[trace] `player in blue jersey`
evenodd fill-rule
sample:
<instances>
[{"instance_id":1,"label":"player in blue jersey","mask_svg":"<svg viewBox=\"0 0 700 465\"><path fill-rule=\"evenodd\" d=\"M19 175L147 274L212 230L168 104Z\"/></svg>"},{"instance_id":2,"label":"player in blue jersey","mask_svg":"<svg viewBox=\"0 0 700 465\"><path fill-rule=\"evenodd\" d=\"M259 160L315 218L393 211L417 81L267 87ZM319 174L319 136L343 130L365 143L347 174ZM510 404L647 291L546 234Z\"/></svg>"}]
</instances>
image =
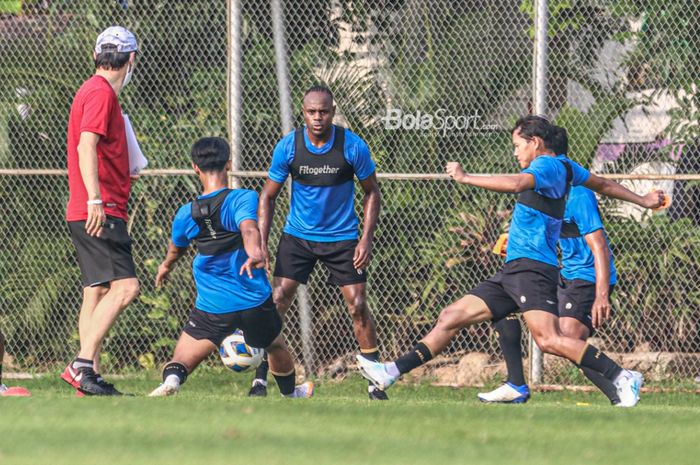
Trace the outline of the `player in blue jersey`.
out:
<instances>
[{"instance_id":1,"label":"player in blue jersey","mask_svg":"<svg viewBox=\"0 0 700 465\"><path fill-rule=\"evenodd\" d=\"M558 292L559 325L564 335L586 341L611 315L610 297L616 282L616 274L613 259L594 193L584 186L573 186L570 191L566 205L559 242L562 255ZM529 388L525 382L523 370L521 348L521 325L517 315L513 314L494 322L509 376L507 382L491 392L478 394L478 398L484 402L517 403L526 402L530 396ZM613 405L619 404L620 400L615 385L599 373L586 367L581 367L582 372L605 394ZM549 140L545 140L545 146L557 154L568 154L568 140L565 128L555 127Z\"/></svg>"},{"instance_id":2,"label":"player in blue jersey","mask_svg":"<svg viewBox=\"0 0 700 465\"><path fill-rule=\"evenodd\" d=\"M474 176L466 174L458 163L450 162L446 168L448 174L457 182L499 192L519 194L511 222L506 262L501 272L480 284L456 302L443 309L434 328L414 349L391 363L379 363L357 357L362 374L380 388L385 389L392 385L401 375L425 363L444 350L462 328L484 321L500 319L512 313L521 312L536 342L544 352L566 358L580 366L596 371L615 384L622 406L633 406L637 403L642 380L637 373L624 370L598 349L581 340L565 336L559 328L557 305L557 282L559 277L556 247L564 214L566 195L570 185L584 185L600 193L635 203L648 208L656 208L663 203L663 192L657 191L641 197L613 182L594 175L572 161L547 149L544 143L553 127L541 117L526 117L519 120L512 131L514 153L522 169L521 174L502 176Z\"/></svg>"},{"instance_id":3,"label":"player in blue jersey","mask_svg":"<svg viewBox=\"0 0 700 465\"><path fill-rule=\"evenodd\" d=\"M282 138L274 149L269 175L261 193L258 210L263 252L269 270L268 239L276 200L288 176L292 178L292 193L290 210L277 250L274 273L274 300L279 312L284 315L291 304L299 284L305 284L317 261L321 261L329 273L329 283L339 286L352 318L353 328L362 356L370 360L379 360L379 354L375 325L367 305L366 292L367 269L371 259L373 237L378 219L381 202L375 166L366 143L350 130L332 124L335 111L332 93L326 86L314 86L305 93L302 109L305 125ZM358 220L355 214L355 176L359 181L365 195L362 205L364 210L362 235L358 238ZM250 392L250 396L263 396L266 392L267 367L264 361L258 369ZM369 385L369 399L382 401L387 398L385 392Z\"/></svg>"},{"instance_id":4,"label":"player in blue jersey","mask_svg":"<svg viewBox=\"0 0 700 465\"><path fill-rule=\"evenodd\" d=\"M199 178L203 188L202 194L179 209L173 222L172 236L165 259L159 267L155 282L157 287L164 284L178 259L186 252L190 243L194 241L198 249L192 265L197 292L195 305L177 343L172 360L164 367L162 384L151 393L152 397L171 395L177 393L189 374L208 356L217 349L224 339L238 329L242 330L248 345L266 350L269 355L269 363L282 395L288 397L310 397L313 393L313 383L307 382L295 387L294 362L281 334L283 323L272 301L270 286L263 268L264 262L257 222L257 193L243 189L228 189L227 172L231 167L229 146L223 138L208 137L197 140L192 149L192 165Z\"/></svg>"}]
</instances>

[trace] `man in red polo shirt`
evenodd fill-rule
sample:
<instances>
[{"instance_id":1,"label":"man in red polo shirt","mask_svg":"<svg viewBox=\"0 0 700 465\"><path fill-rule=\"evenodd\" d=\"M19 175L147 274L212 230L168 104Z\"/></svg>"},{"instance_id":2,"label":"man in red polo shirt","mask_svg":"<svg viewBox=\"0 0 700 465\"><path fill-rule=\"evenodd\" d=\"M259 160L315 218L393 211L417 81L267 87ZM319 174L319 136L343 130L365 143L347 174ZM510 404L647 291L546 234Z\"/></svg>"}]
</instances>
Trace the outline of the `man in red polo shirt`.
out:
<instances>
[{"instance_id":1,"label":"man in red polo shirt","mask_svg":"<svg viewBox=\"0 0 700 465\"><path fill-rule=\"evenodd\" d=\"M131 241L127 229L127 203L130 191L129 159L124 120L117 96L130 80L135 64L137 44L134 34L121 26L113 26L102 32L97 38L94 54L96 72L78 90L71 106L67 134L67 162L70 197L68 202L66 216L72 240L76 248L84 291L79 320L80 352L62 373L61 378L84 395L120 395L121 393L99 375L99 358L102 342L119 315L138 294L139 285L131 252Z\"/></svg>"}]
</instances>

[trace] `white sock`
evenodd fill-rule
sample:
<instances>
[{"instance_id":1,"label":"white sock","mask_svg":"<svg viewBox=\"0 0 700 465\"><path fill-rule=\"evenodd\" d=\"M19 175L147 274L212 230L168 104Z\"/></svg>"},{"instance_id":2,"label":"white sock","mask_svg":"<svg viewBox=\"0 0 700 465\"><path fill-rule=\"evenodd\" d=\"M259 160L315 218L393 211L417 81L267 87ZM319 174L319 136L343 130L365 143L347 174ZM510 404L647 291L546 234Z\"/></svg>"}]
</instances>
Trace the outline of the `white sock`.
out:
<instances>
[{"instance_id":1,"label":"white sock","mask_svg":"<svg viewBox=\"0 0 700 465\"><path fill-rule=\"evenodd\" d=\"M399 377L401 373L400 372L395 362L390 362L385 364L386 369L387 373L393 377Z\"/></svg>"},{"instance_id":2,"label":"white sock","mask_svg":"<svg viewBox=\"0 0 700 465\"><path fill-rule=\"evenodd\" d=\"M173 374L167 376L163 383L164 384L177 390L179 390L180 384L180 379L177 375Z\"/></svg>"}]
</instances>

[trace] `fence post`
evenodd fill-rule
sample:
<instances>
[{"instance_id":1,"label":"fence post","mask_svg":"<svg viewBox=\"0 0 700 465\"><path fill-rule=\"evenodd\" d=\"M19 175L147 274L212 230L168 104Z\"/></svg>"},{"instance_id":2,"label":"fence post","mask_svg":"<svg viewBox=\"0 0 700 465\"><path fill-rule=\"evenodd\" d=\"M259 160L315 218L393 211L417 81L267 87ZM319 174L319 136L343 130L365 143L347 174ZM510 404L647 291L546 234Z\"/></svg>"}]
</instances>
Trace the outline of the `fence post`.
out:
<instances>
[{"instance_id":1,"label":"fence post","mask_svg":"<svg viewBox=\"0 0 700 465\"><path fill-rule=\"evenodd\" d=\"M282 133L287 134L294 129L293 107L289 79L287 60L287 51L284 20L284 14L282 0L271 0L271 5L276 71L280 106ZM316 367L314 346L312 341L313 337L313 328L311 307L307 285L299 285L297 293L297 300L299 310L302 350L306 374L315 372ZM287 191L291 199L292 190L290 181L288 180Z\"/></svg>"},{"instance_id":2,"label":"fence post","mask_svg":"<svg viewBox=\"0 0 700 465\"><path fill-rule=\"evenodd\" d=\"M547 40L548 4L547 0L535 0L535 30L533 72L533 109L535 114L546 116L548 108L547 102L548 92L548 45ZM534 385L541 384L543 377L543 354L530 333L529 337L530 383Z\"/></svg>"},{"instance_id":3,"label":"fence post","mask_svg":"<svg viewBox=\"0 0 700 465\"><path fill-rule=\"evenodd\" d=\"M231 148L232 171L240 171L241 166L242 110L242 2L238 0L228 0L227 11L228 26L227 77L227 127ZM231 188L237 188L241 185L238 177L229 176L229 184Z\"/></svg>"}]
</instances>

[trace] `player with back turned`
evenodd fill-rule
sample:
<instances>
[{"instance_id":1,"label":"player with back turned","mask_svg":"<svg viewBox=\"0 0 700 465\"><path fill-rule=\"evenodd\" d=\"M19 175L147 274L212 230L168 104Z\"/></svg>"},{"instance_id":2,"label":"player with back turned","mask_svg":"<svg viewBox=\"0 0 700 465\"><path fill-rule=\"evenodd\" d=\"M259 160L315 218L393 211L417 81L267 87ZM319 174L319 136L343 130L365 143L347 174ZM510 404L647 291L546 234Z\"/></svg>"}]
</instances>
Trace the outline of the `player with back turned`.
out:
<instances>
[{"instance_id":1,"label":"player with back turned","mask_svg":"<svg viewBox=\"0 0 700 465\"><path fill-rule=\"evenodd\" d=\"M252 190L227 188L228 175L231 165L229 144L221 138L206 137L197 141L191 150L192 165L204 189L197 199L182 206L178 211L173 222L172 235L165 260L159 266L155 283L157 288L165 283L176 262L187 250L191 242L196 243L198 252L192 264L197 293L195 305L177 343L172 360L163 368L163 383L150 393L151 398L176 394L189 375L206 357L218 348L224 339L238 329L243 330L247 345L267 349L272 372L284 397L307 398L314 393L313 383L307 382L295 387L295 370L293 361L281 333L283 322L272 301L270 285L266 277L257 220L257 194Z\"/></svg>"}]
</instances>

